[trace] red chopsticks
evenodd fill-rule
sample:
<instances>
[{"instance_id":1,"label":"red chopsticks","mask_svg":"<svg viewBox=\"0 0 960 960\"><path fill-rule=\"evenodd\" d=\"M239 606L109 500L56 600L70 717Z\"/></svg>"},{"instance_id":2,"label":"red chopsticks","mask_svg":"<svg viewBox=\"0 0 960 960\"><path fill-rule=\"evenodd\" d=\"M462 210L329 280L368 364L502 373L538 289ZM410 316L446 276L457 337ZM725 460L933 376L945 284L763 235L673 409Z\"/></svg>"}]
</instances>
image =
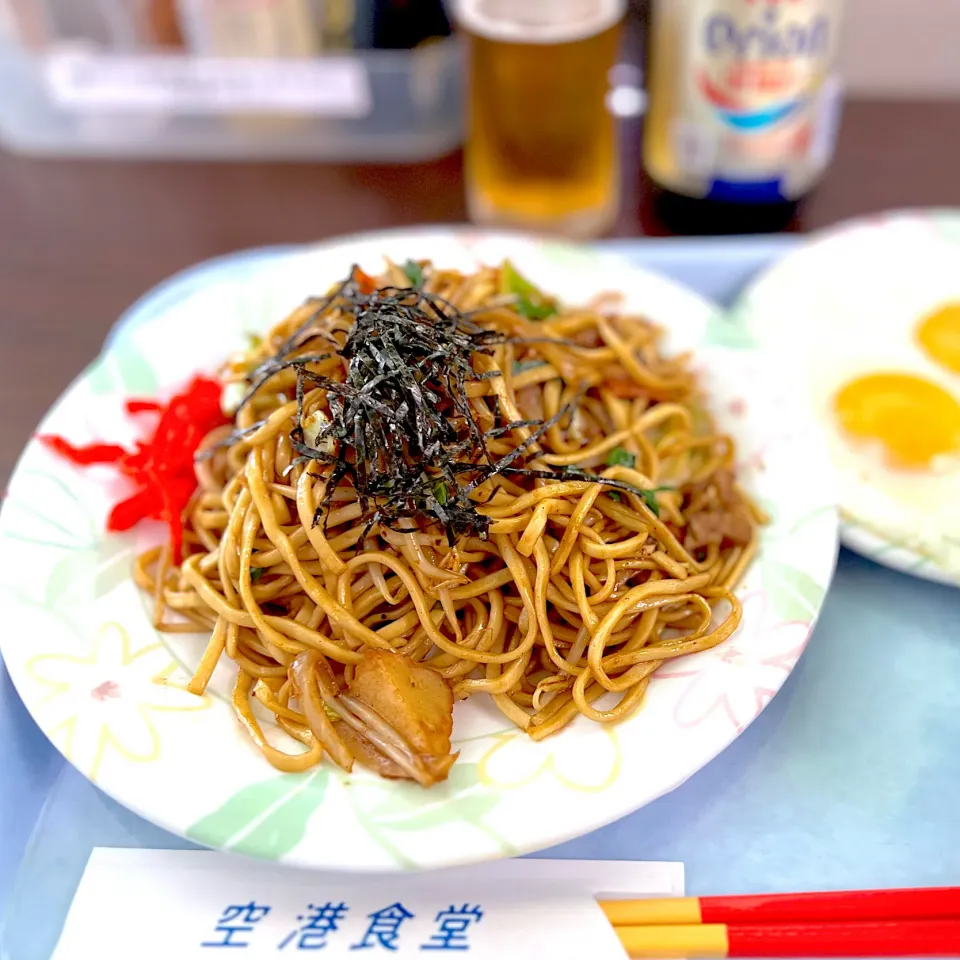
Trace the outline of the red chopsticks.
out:
<instances>
[{"instance_id":1,"label":"red chopsticks","mask_svg":"<svg viewBox=\"0 0 960 960\"><path fill-rule=\"evenodd\" d=\"M960 887L900 889L601 902L601 906L631 957L774 957L960 956Z\"/></svg>"},{"instance_id":2,"label":"red chopsticks","mask_svg":"<svg viewBox=\"0 0 960 960\"><path fill-rule=\"evenodd\" d=\"M841 921L906 919L960 919L960 887L888 889L733 896L695 897L616 901L607 901L601 904L614 926L637 924L662 924L737 923L748 924L787 923L813 920L826 922Z\"/></svg>"},{"instance_id":3,"label":"red chopsticks","mask_svg":"<svg viewBox=\"0 0 960 960\"><path fill-rule=\"evenodd\" d=\"M813 957L835 958L848 957L947 957L960 955L960 919L950 920L894 921L875 921L840 923L803 923L735 926L720 924L615 927L621 942L631 957L741 958L756 957L776 958Z\"/></svg>"}]
</instances>

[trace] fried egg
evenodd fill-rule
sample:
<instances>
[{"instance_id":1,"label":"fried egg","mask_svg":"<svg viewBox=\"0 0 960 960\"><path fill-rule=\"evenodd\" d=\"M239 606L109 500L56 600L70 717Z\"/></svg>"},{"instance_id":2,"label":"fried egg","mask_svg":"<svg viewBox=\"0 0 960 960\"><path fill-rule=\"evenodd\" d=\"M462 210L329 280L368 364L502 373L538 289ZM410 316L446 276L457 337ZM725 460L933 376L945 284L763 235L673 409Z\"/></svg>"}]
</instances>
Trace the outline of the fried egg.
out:
<instances>
[{"instance_id":1,"label":"fried egg","mask_svg":"<svg viewBox=\"0 0 960 960\"><path fill-rule=\"evenodd\" d=\"M954 373L960 374L960 302L950 302L939 307L923 318L916 328L915 338L918 345L930 359Z\"/></svg>"},{"instance_id":2,"label":"fried egg","mask_svg":"<svg viewBox=\"0 0 960 960\"><path fill-rule=\"evenodd\" d=\"M835 468L845 543L884 563L928 578L960 583L960 215L942 210L879 215L837 227L788 254L749 287L734 306L733 319L771 353L771 359L808 399L824 432Z\"/></svg>"},{"instance_id":3,"label":"fried egg","mask_svg":"<svg viewBox=\"0 0 960 960\"><path fill-rule=\"evenodd\" d=\"M915 374L896 372L880 372L861 376L845 384L836 395L834 406L841 428L854 439L879 444L886 464L893 468L937 472L960 453L960 403L943 387Z\"/></svg>"},{"instance_id":4,"label":"fried egg","mask_svg":"<svg viewBox=\"0 0 960 960\"><path fill-rule=\"evenodd\" d=\"M917 325L906 324L884 330L887 338L866 343L850 341L822 367L809 369L819 415L826 428L832 457L838 469L845 515L852 520L892 541L933 559L944 568L960 574L960 380L947 363L953 343L944 320L931 321L938 313L932 312ZM955 316L960 320L960 303Z\"/></svg>"}]
</instances>

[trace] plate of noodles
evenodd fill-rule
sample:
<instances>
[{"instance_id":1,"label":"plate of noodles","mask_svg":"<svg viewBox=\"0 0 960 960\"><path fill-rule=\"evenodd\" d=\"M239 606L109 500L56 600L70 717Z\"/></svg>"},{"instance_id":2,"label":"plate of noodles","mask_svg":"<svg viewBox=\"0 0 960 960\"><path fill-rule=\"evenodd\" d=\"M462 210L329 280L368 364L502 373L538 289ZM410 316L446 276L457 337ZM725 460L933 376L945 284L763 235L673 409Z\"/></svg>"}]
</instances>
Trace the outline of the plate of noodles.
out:
<instances>
[{"instance_id":1,"label":"plate of noodles","mask_svg":"<svg viewBox=\"0 0 960 960\"><path fill-rule=\"evenodd\" d=\"M167 829L211 847L310 867L358 870L434 868L526 853L593 830L672 790L713 758L755 718L794 668L815 622L836 561L837 523L830 469L818 434L763 351L726 346L723 315L696 294L588 248L476 231L432 230L362 236L289 253L254 271L224 272L151 310L115 339L54 406L22 456L0 515L0 584L7 621L0 648L17 689L40 727L73 765L122 804Z\"/></svg>"}]
</instances>

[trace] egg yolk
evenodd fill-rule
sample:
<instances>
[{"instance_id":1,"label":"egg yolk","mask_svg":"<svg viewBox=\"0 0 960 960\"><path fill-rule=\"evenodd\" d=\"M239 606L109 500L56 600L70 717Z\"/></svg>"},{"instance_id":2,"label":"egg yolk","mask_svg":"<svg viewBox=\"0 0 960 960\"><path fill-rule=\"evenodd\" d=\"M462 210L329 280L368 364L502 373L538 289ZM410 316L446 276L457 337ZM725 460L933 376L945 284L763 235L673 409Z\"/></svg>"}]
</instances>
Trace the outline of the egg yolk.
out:
<instances>
[{"instance_id":1,"label":"egg yolk","mask_svg":"<svg viewBox=\"0 0 960 960\"><path fill-rule=\"evenodd\" d=\"M834 399L834 408L843 429L857 439L877 441L884 447L886 458L891 465L915 469L929 466L935 458L960 452L960 404L952 395L936 384L914 375L899 373L876 373L859 377L843 386Z\"/></svg>"},{"instance_id":2,"label":"egg yolk","mask_svg":"<svg viewBox=\"0 0 960 960\"><path fill-rule=\"evenodd\" d=\"M917 342L931 359L956 373L960 373L960 302L953 302L944 305L926 316L918 325L915 332Z\"/></svg>"}]
</instances>

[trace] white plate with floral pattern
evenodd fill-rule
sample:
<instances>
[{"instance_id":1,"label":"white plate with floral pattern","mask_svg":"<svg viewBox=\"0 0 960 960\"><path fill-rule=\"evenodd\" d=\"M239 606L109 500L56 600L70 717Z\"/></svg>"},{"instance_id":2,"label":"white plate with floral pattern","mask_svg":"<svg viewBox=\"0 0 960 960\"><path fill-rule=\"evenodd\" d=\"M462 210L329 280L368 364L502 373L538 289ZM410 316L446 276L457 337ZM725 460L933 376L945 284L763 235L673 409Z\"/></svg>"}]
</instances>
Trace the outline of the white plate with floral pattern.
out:
<instances>
[{"instance_id":1,"label":"white plate with floral pattern","mask_svg":"<svg viewBox=\"0 0 960 960\"><path fill-rule=\"evenodd\" d=\"M759 350L726 347L718 309L692 292L610 256L583 248L509 235L437 229L367 235L289 253L257 265L240 258L233 272L221 259L207 284L202 268L192 270L181 297L167 284L160 303L150 296L138 305L137 316L58 401L39 428L82 442L98 439L127 443L135 434L122 406L128 395L167 395L196 371L211 371L251 333L262 332L303 299L341 278L353 261L375 273L384 253L397 260L420 257L463 270L509 258L537 284L575 304L601 291L623 290L626 308L645 314L668 330L667 350L693 350L720 426L738 442L740 477L772 516L757 557L740 589L745 614L737 634L718 648L675 662L658 672L642 707L630 720L612 728L579 721L552 739L537 744L509 725L494 707L478 698L456 706L454 741L461 753L448 781L430 790L380 779L360 769L348 775L326 763L304 774L283 775L270 768L235 722L227 698L228 683L216 684L200 699L181 689L204 649L205 638L159 634L151 628L148 605L129 578L134 554L163 536L159 528L121 536L104 534L105 515L118 492L106 471L74 469L33 441L19 462L0 516L0 591L6 621L0 648L16 687L39 726L72 764L116 800L166 829L212 847L314 868L379 871L434 868L523 854L581 835L629 813L680 785L734 740L775 694L798 660L820 608L837 556L837 523L830 469L819 437Z\"/></svg>"}]
</instances>

